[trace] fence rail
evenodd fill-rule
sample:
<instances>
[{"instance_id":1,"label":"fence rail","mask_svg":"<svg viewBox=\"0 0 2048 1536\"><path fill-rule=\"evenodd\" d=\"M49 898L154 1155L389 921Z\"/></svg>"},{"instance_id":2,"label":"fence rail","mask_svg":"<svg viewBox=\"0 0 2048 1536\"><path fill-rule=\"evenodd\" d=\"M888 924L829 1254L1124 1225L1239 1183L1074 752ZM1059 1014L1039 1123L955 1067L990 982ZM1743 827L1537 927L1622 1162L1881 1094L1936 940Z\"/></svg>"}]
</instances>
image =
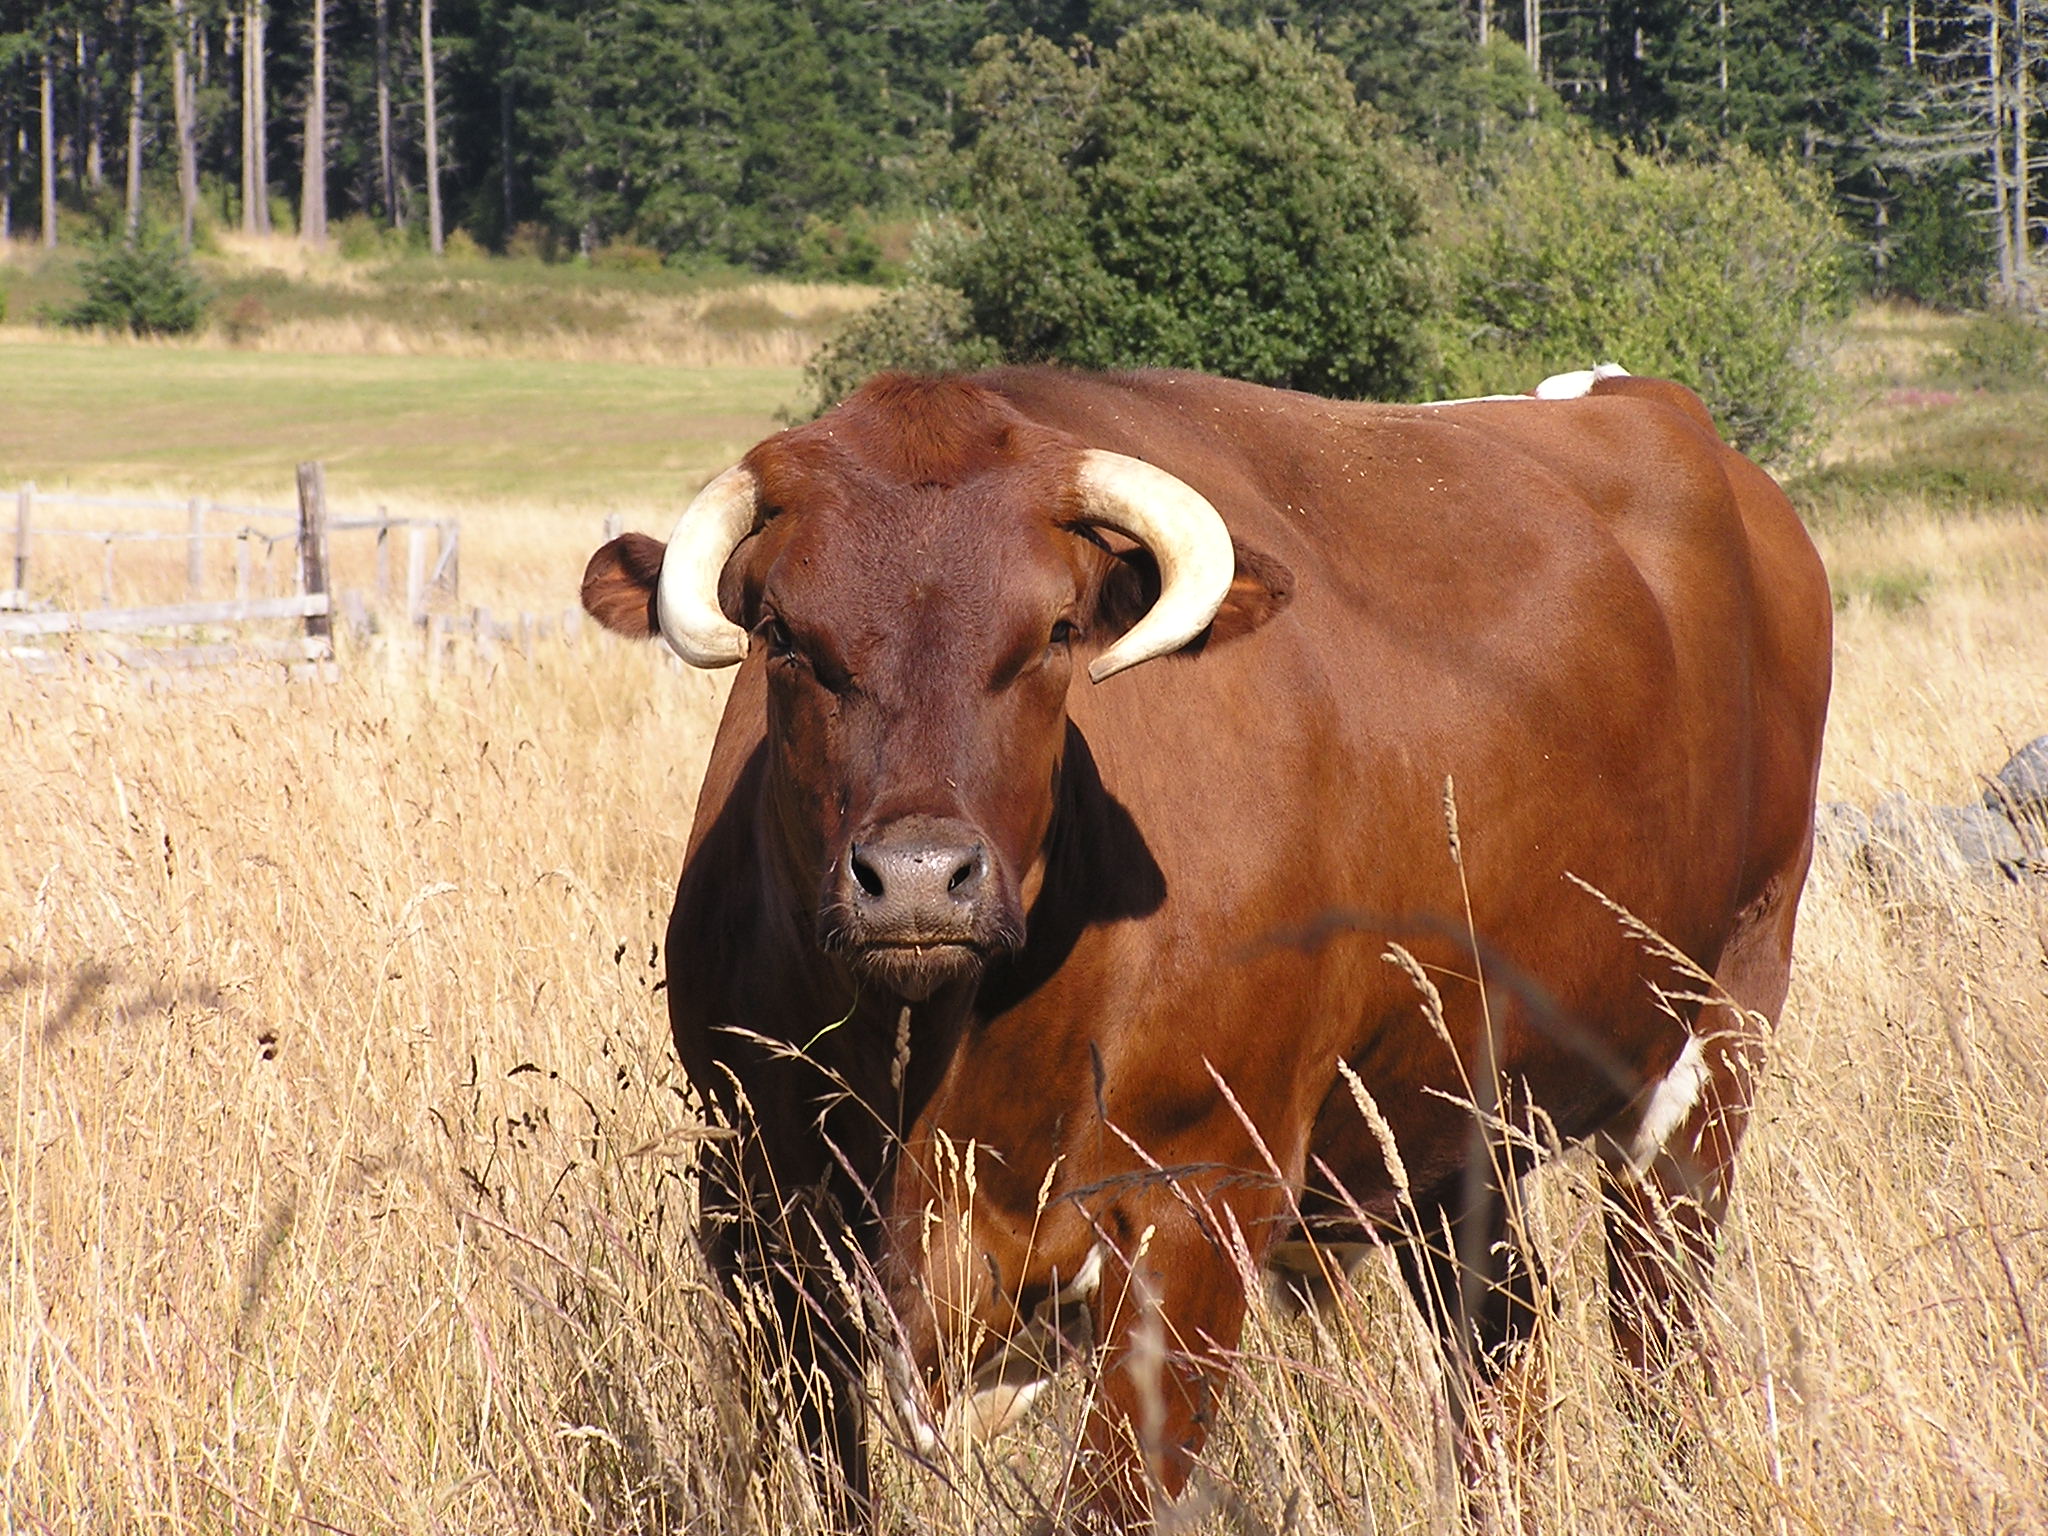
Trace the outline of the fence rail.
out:
<instances>
[{"instance_id":1,"label":"fence rail","mask_svg":"<svg viewBox=\"0 0 2048 1536\"><path fill-rule=\"evenodd\" d=\"M0 588L0 637L45 637L66 634L168 631L286 619L303 621L304 642L238 641L242 653L331 659L333 618L338 608L353 620L368 612L362 592L332 590L328 535L374 532L373 581L378 599L391 596L393 534L405 535L404 604L407 620L424 629L436 598L452 602L459 593L460 524L451 519L393 516L380 509L372 515L329 516L322 464L299 465L297 508L258 507L194 498L182 501L41 491L31 481L15 493L12 586ZM104 547L99 607L52 610L36 604L31 587L33 545L44 539L93 541ZM121 547L178 542L186 544L186 600L180 603L120 608L114 605L115 551ZM37 508L58 506L184 513L183 529L83 528L36 523ZM260 545L266 571L279 544L293 546L291 596L255 596L255 549ZM235 548L234 597L209 600L205 592L205 548L229 540ZM234 652L238 647L202 644L163 650L161 664L188 664ZM208 527L210 517L286 521L286 527ZM119 654L136 665L144 653L130 649Z\"/></svg>"},{"instance_id":2,"label":"fence rail","mask_svg":"<svg viewBox=\"0 0 2048 1536\"><path fill-rule=\"evenodd\" d=\"M151 607L0 614L0 634L45 635L96 632L129 632L244 623L258 620L326 617L331 613L328 593L323 592L257 600L189 603Z\"/></svg>"}]
</instances>

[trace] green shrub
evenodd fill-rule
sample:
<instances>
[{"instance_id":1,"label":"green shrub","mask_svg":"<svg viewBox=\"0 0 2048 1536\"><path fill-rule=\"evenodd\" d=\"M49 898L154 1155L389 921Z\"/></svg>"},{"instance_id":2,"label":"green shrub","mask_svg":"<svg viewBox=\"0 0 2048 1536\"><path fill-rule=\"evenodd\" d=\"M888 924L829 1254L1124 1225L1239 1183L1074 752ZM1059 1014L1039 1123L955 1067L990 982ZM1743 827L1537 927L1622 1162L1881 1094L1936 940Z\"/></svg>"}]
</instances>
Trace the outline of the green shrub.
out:
<instances>
[{"instance_id":1,"label":"green shrub","mask_svg":"<svg viewBox=\"0 0 2048 1536\"><path fill-rule=\"evenodd\" d=\"M403 237L381 220L364 213L355 213L335 222L330 228L340 255L350 261L365 261L397 253L403 249Z\"/></svg>"},{"instance_id":2,"label":"green shrub","mask_svg":"<svg viewBox=\"0 0 2048 1536\"><path fill-rule=\"evenodd\" d=\"M887 369L927 372L971 371L1000 361L997 345L974 331L968 300L959 291L927 282L915 282L885 295L880 302L857 315L811 357L803 374L820 411L839 401L872 374Z\"/></svg>"},{"instance_id":3,"label":"green shrub","mask_svg":"<svg viewBox=\"0 0 2048 1536\"><path fill-rule=\"evenodd\" d=\"M2036 388L2048 383L2048 328L2014 315L1994 314L1973 318L1965 327L1951 352L1939 362L1939 372L1969 387L1992 389Z\"/></svg>"},{"instance_id":4,"label":"green shrub","mask_svg":"<svg viewBox=\"0 0 2048 1536\"><path fill-rule=\"evenodd\" d=\"M626 242L611 242L598 247L589 257L592 269L625 272L654 272L663 269L662 253L650 246Z\"/></svg>"},{"instance_id":5,"label":"green shrub","mask_svg":"<svg viewBox=\"0 0 2048 1536\"><path fill-rule=\"evenodd\" d=\"M190 262L172 237L144 234L132 242L105 245L81 264L77 275L85 294L78 303L57 316L66 326L126 330L134 334L189 334L202 324L210 300Z\"/></svg>"},{"instance_id":6,"label":"green shrub","mask_svg":"<svg viewBox=\"0 0 2048 1536\"><path fill-rule=\"evenodd\" d=\"M1601 145L1577 133L1539 136L1491 168L1455 212L1455 233L1443 247L1448 303L1435 326L1447 394L1524 390L1546 375L1607 361L1680 380L1700 393L1730 441L1761 457L1780 457L1800 444L1814 423L1825 389L1820 357L1847 298L1844 236L1820 177L1791 163L1772 163L1736 147L1714 162L1666 159Z\"/></svg>"},{"instance_id":7,"label":"green shrub","mask_svg":"<svg viewBox=\"0 0 2048 1536\"><path fill-rule=\"evenodd\" d=\"M480 263L485 260L487 254L482 246L467 229L459 227L446 232L443 242L443 255L445 260L454 263Z\"/></svg>"},{"instance_id":8,"label":"green shrub","mask_svg":"<svg viewBox=\"0 0 2048 1536\"><path fill-rule=\"evenodd\" d=\"M254 342L269 327L272 317L264 299L256 293L242 292L226 304L219 318L220 329L231 345L240 346Z\"/></svg>"},{"instance_id":9,"label":"green shrub","mask_svg":"<svg viewBox=\"0 0 2048 1536\"><path fill-rule=\"evenodd\" d=\"M504 254L509 258L537 261L554 261L557 255L557 241L548 226L534 221L523 221L513 225L505 237Z\"/></svg>"},{"instance_id":10,"label":"green shrub","mask_svg":"<svg viewBox=\"0 0 2048 1536\"><path fill-rule=\"evenodd\" d=\"M796 245L795 271L801 276L816 278L835 278L858 282L877 282L890 276L882 247L870 223L863 216L831 221L814 215L807 219Z\"/></svg>"},{"instance_id":11,"label":"green shrub","mask_svg":"<svg viewBox=\"0 0 2048 1536\"><path fill-rule=\"evenodd\" d=\"M964 98L978 129L965 159L964 186L979 230L928 276L967 295L974 328L1014 360L1054 360L1087 367L1194 367L1250 380L1344 396L1405 394L1421 371L1420 319L1425 300L1417 199L1380 144L1336 62L1267 29L1236 33L1194 14L1163 14L1142 21L1096 62L1070 58L1038 38L984 46Z\"/></svg>"},{"instance_id":12,"label":"green shrub","mask_svg":"<svg viewBox=\"0 0 2048 1536\"><path fill-rule=\"evenodd\" d=\"M1421 315L1427 298L1416 195L1383 147L1335 62L1267 30L1234 33L1200 16L1167 13L1138 23L1107 54L1070 57L1040 37L985 42L963 98L974 127L969 148L927 167L928 178L972 210L972 223L946 227L912 253L913 285L857 318L816 359L808 374L826 406L878 368L962 369L996 361L1055 361L1088 368L1186 367L1339 396L1406 394L1422 372Z\"/></svg>"},{"instance_id":13,"label":"green shrub","mask_svg":"<svg viewBox=\"0 0 2048 1536\"><path fill-rule=\"evenodd\" d=\"M1880 612L1895 616L1924 605L1934 585L1933 574L1919 567L1882 570L1836 579L1832 591L1833 605L1837 612L1846 610L1857 596L1863 597Z\"/></svg>"}]
</instances>

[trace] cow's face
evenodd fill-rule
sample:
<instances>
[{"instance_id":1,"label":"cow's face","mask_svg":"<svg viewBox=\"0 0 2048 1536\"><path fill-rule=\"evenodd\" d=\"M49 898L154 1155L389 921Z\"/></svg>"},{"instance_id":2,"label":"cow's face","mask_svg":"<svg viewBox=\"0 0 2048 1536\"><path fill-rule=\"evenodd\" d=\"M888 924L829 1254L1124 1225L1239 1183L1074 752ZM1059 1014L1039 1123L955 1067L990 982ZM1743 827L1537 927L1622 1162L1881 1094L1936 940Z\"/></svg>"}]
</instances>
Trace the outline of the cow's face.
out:
<instances>
[{"instance_id":1,"label":"cow's face","mask_svg":"<svg viewBox=\"0 0 2048 1536\"><path fill-rule=\"evenodd\" d=\"M1043 511L1042 498L1057 491L1027 469L998 468L954 486L912 486L815 470L765 454L759 468L762 501L778 510L727 570L728 608L748 630L751 664L766 673L769 796L780 846L799 888L815 892L818 941L865 980L911 1000L977 974L986 960L1022 944L1024 903L1051 821L1075 650L1084 643L1093 593L1108 556Z\"/></svg>"},{"instance_id":2,"label":"cow's face","mask_svg":"<svg viewBox=\"0 0 2048 1536\"><path fill-rule=\"evenodd\" d=\"M611 626L641 632L656 624L683 655L703 666L744 659L765 678L766 828L794 896L814 909L819 947L843 959L858 981L911 1001L978 976L987 961L1019 946L1054 811L1076 657L1100 677L1180 645L1208 624L1231 585L1230 538L1211 507L1179 481L1137 461L1092 452L954 390L935 428L927 395L953 386L910 380L920 392L912 416L876 406L874 386L831 416L762 444L693 502L665 554L650 539L605 546L585 577L585 606ZM1145 570L1111 553L1097 527L1129 535L1154 555L1161 577L1158 603L1130 605Z\"/></svg>"}]
</instances>

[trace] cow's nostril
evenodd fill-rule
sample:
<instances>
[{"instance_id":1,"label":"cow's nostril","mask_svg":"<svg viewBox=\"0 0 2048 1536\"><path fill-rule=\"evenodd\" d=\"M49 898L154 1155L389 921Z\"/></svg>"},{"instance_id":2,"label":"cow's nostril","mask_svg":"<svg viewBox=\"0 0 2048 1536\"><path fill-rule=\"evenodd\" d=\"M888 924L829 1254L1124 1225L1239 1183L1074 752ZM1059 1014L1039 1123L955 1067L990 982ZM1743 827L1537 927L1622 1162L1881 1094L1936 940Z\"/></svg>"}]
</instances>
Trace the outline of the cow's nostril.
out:
<instances>
[{"instance_id":1,"label":"cow's nostril","mask_svg":"<svg viewBox=\"0 0 2048 1536\"><path fill-rule=\"evenodd\" d=\"M871 898L879 898L884 892L884 883L880 874L863 856L859 849L854 849L850 855L851 873L863 891Z\"/></svg>"},{"instance_id":2,"label":"cow's nostril","mask_svg":"<svg viewBox=\"0 0 2048 1536\"><path fill-rule=\"evenodd\" d=\"M984 864L983 850L978 847L971 851L955 870L948 881L947 890L957 895L961 890L977 881L983 872Z\"/></svg>"}]
</instances>

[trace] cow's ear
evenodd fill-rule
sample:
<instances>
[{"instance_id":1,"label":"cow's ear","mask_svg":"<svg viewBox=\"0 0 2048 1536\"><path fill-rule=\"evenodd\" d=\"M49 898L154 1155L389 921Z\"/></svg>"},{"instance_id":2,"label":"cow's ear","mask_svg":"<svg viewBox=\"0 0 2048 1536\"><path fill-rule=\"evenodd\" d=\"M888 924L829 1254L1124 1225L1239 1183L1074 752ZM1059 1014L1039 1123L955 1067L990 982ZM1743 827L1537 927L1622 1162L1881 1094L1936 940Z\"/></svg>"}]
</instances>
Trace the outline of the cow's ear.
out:
<instances>
[{"instance_id":1,"label":"cow's ear","mask_svg":"<svg viewBox=\"0 0 2048 1536\"><path fill-rule=\"evenodd\" d=\"M587 564L581 587L582 607L605 628L632 638L646 639L658 632L655 600L666 544L643 533L627 533L599 547Z\"/></svg>"},{"instance_id":2,"label":"cow's ear","mask_svg":"<svg viewBox=\"0 0 2048 1536\"><path fill-rule=\"evenodd\" d=\"M1293 595L1293 573L1276 559L1233 538L1235 572L1230 588L1209 627L1183 650L1189 654L1198 653L1208 645L1226 643L1256 630L1288 605ZM1148 551L1122 540L1101 540L1116 558L1105 572L1097 593L1093 627L1107 639L1122 633L1147 613L1161 591L1157 568Z\"/></svg>"},{"instance_id":3,"label":"cow's ear","mask_svg":"<svg viewBox=\"0 0 2048 1536\"><path fill-rule=\"evenodd\" d=\"M1207 643L1221 643L1251 633L1280 612L1292 601L1295 580L1290 569L1273 557L1233 540L1236 568L1230 588L1206 634Z\"/></svg>"}]
</instances>

